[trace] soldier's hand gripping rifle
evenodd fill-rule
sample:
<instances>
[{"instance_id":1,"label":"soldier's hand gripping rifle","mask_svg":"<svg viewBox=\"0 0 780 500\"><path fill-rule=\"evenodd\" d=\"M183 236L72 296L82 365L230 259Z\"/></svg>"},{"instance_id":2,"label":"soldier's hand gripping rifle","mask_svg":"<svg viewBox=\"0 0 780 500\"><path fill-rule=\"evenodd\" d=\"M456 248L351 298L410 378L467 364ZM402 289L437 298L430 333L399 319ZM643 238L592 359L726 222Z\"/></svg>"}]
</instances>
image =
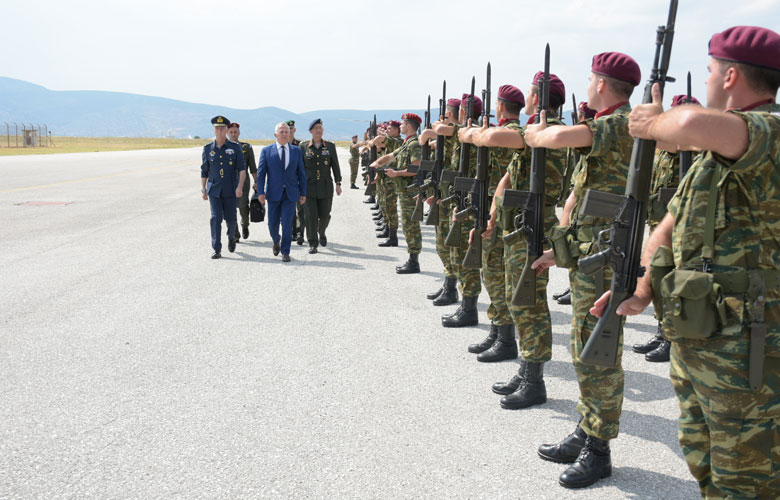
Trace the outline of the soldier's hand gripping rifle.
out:
<instances>
[{"instance_id":1,"label":"soldier's hand gripping rifle","mask_svg":"<svg viewBox=\"0 0 780 500\"><path fill-rule=\"evenodd\" d=\"M679 151L679 181L681 182L692 164L693 152L691 151ZM677 187L671 188L661 188L659 191L659 198L662 204L665 206L670 202L676 191ZM691 75L688 71L687 78L687 94L684 103L692 103L691 84Z\"/></svg>"},{"instance_id":2,"label":"soldier's hand gripping rifle","mask_svg":"<svg viewBox=\"0 0 780 500\"><path fill-rule=\"evenodd\" d=\"M475 218L474 233L461 266L467 269L480 269L482 265L482 233L487 226L490 209L488 193L489 169L489 147L477 147L477 173L476 178L455 178L455 190L462 186L471 192L470 201L470 206L456 215L456 219L467 220L470 216ZM491 66L488 62L487 71L486 88L483 92L483 107L482 122L484 127L489 127L490 123L491 75Z\"/></svg>"},{"instance_id":3,"label":"soldier's hand gripping rifle","mask_svg":"<svg viewBox=\"0 0 780 500\"><path fill-rule=\"evenodd\" d=\"M437 134L436 145L435 158L433 162L427 161L423 159L420 164L420 170L428 172L431 171L430 185L433 189L433 198L432 203L425 221L425 225L438 225L440 216L439 209L439 201L441 197L440 185L444 159L445 137ZM443 83L442 97L439 102L439 121L445 120L446 108L446 80Z\"/></svg>"},{"instance_id":4,"label":"soldier's hand gripping rifle","mask_svg":"<svg viewBox=\"0 0 780 500\"><path fill-rule=\"evenodd\" d=\"M364 193L365 196L374 196L376 192L376 185L375 180L376 174L375 170L370 165L374 163L377 159L377 150L376 146L371 146L369 153L369 182ZM375 114L370 125L369 139L374 139L377 135L376 115Z\"/></svg>"},{"instance_id":5,"label":"soldier's hand gripping rifle","mask_svg":"<svg viewBox=\"0 0 780 500\"><path fill-rule=\"evenodd\" d=\"M459 169L457 173L457 177L468 177L469 171L471 152L471 143L460 143ZM449 232L445 240L445 245L451 247L461 247L461 235L463 219L456 219L452 224ZM456 203L457 211L459 213L463 211L465 203L465 198L468 192L467 190L459 190L453 181L454 194L442 201L443 206L451 200ZM471 89L467 104L467 114L466 119L468 125L473 115L475 84L475 78L472 76ZM468 188L468 186L460 186L463 188Z\"/></svg>"},{"instance_id":6,"label":"soldier's hand gripping rifle","mask_svg":"<svg viewBox=\"0 0 780 500\"><path fill-rule=\"evenodd\" d=\"M509 244L513 244L521 234L526 237L526 260L512 297L511 301L513 305L524 306L532 306L536 304L537 292L536 272L532 267L533 262L543 254L545 239L545 226L544 221L546 152L546 148L533 148L531 154L530 191L504 190L503 207L521 207L521 212L515 219L517 230L503 238ZM536 123L540 123L542 112L549 108L550 75L550 51L548 43L545 49L544 76L539 85L539 101L536 119Z\"/></svg>"},{"instance_id":7,"label":"soldier's hand gripping rifle","mask_svg":"<svg viewBox=\"0 0 780 500\"><path fill-rule=\"evenodd\" d=\"M611 228L602 232L599 236L601 243L609 244L609 248L591 256L579 259L579 267L582 272L591 274L606 266L610 266L614 271L609 302L580 355L580 359L585 363L608 367L617 366L618 344L623 322L616 312L619 305L635 292L637 279L646 272L640 262L656 141L635 138L624 196L588 190L580 213L605 218L613 218ZM671 0L667 25L657 28L656 51L652 71L644 92L643 103L652 103L652 86L658 83L662 92L665 82L674 80L667 76L672 45L678 0Z\"/></svg>"},{"instance_id":8,"label":"soldier's hand gripping rifle","mask_svg":"<svg viewBox=\"0 0 780 500\"><path fill-rule=\"evenodd\" d=\"M422 146L422 150L420 166L414 165L409 165L407 171L413 173L417 173L416 182L406 188L410 191L417 190L418 196L414 210L410 218L414 221L420 222L423 220L424 208L425 192L431 185L431 181L426 179L427 172L422 169L422 162L430 162L430 146L427 142ZM427 105L427 109L425 113L424 126L426 130L431 128L430 113L430 95L428 95Z\"/></svg>"}]
</instances>

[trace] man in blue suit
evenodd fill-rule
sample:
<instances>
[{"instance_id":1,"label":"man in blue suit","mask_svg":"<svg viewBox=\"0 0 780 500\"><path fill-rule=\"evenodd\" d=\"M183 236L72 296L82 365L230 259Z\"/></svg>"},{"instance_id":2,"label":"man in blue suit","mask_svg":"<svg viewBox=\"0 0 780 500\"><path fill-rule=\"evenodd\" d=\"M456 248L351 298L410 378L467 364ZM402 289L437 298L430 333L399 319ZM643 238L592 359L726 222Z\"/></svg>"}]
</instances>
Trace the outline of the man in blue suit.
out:
<instances>
[{"instance_id":1,"label":"man in blue suit","mask_svg":"<svg viewBox=\"0 0 780 500\"><path fill-rule=\"evenodd\" d=\"M258 161L257 180L258 198L261 203L268 201L268 216L269 232L273 241L273 253L277 256L281 250L283 262L289 262L292 236L292 222L297 202L304 204L306 200L306 189L307 183L301 151L297 146L288 144L290 137L290 130L288 125L283 122L276 125L275 132L276 142L263 148ZM282 234L280 242L279 229L280 219L282 226Z\"/></svg>"},{"instance_id":2,"label":"man in blue suit","mask_svg":"<svg viewBox=\"0 0 780 500\"><path fill-rule=\"evenodd\" d=\"M230 124L229 120L223 116L215 116L211 121L214 127L215 141L204 146L202 153L202 160L201 171L202 199L210 201L211 215L211 235L214 252L211 258L216 259L221 258L221 225L223 217L227 224L229 240L228 248L230 252L234 252L236 246L237 232L236 217L237 199L242 193L246 172L245 160L240 145L227 139L227 129Z\"/></svg>"}]
</instances>

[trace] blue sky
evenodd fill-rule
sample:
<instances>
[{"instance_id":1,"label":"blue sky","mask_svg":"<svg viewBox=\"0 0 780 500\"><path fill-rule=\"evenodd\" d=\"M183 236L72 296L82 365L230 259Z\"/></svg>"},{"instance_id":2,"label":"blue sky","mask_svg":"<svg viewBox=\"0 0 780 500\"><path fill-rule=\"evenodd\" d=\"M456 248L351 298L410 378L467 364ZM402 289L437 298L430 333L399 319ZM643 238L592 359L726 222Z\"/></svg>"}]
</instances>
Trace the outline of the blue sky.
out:
<instances>
[{"instance_id":1,"label":"blue sky","mask_svg":"<svg viewBox=\"0 0 780 500\"><path fill-rule=\"evenodd\" d=\"M482 0L478 1L411 1L381 2L350 0L278 2L258 1L150 1L38 0L5 4L0 22L0 40L4 49L0 75L30 81L55 90L104 90L136 93L247 109L272 105L298 112L325 109L398 109L423 107L428 93L437 95L445 78L452 95L466 91L472 75L476 75L478 88L483 85L486 62L492 62L494 94L500 84L513 83L525 92L534 73L542 67L544 44L551 43L553 72L562 78L569 92L583 100L592 55L605 51L622 51L637 59L645 77L651 67L656 27L666 22L668 0L550 0L546 2ZM704 98L708 39L713 34L735 24L752 24L780 30L780 3L776 0L746 0L741 2L680 0L670 74L679 78L667 91L667 97L684 91L685 72L692 71L695 96ZM641 100L641 91L636 91L632 101Z\"/></svg>"}]
</instances>

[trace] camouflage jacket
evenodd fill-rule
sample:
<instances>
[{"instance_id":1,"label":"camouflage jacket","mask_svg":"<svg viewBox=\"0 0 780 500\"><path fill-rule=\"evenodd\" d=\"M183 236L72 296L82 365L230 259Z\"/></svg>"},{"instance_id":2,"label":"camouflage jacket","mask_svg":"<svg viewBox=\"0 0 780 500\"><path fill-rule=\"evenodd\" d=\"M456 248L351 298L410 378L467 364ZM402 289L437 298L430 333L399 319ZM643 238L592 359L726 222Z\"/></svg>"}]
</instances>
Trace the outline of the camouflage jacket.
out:
<instances>
[{"instance_id":1,"label":"camouflage jacket","mask_svg":"<svg viewBox=\"0 0 780 500\"><path fill-rule=\"evenodd\" d=\"M705 151L697 158L681 183L668 208L675 221L672 237L674 264L677 269L701 269L705 222L711 182L717 166L723 168L718 184L715 218L713 273L760 268L780 270L780 104L767 104L749 112L731 111L746 122L749 135L748 151L738 160L728 160L715 153ZM750 302L745 294L727 294L723 297L726 304L727 322L714 336L706 340L683 340L679 341L711 350L745 354L749 351ZM780 358L780 288L769 288L766 299L765 320L767 324L766 355Z\"/></svg>"},{"instance_id":2,"label":"camouflage jacket","mask_svg":"<svg viewBox=\"0 0 780 500\"><path fill-rule=\"evenodd\" d=\"M588 188L615 194L624 195L628 171L633 145L633 140L628 131L628 116L631 110L630 105L626 102L611 114L583 121L593 134L592 146L576 149L583 156L573 176L573 190L577 202L571 217L579 228L583 228L608 224L611 220L579 215L579 209Z\"/></svg>"},{"instance_id":3,"label":"camouflage jacket","mask_svg":"<svg viewBox=\"0 0 780 500\"><path fill-rule=\"evenodd\" d=\"M422 153L420 144L416 135L407 137L401 146L392 152L395 162L394 170L406 170L411 163L421 160ZM414 181L414 177L409 176L407 177L396 177L394 180L397 187L403 189Z\"/></svg>"},{"instance_id":4,"label":"camouflage jacket","mask_svg":"<svg viewBox=\"0 0 780 500\"><path fill-rule=\"evenodd\" d=\"M663 218L667 211L665 206L660 200L660 190L667 188L676 188L679 183L679 153L673 152L658 149L654 162L651 181L650 194L650 203L648 204L647 217L648 222L652 225L658 224Z\"/></svg>"},{"instance_id":5,"label":"camouflage jacket","mask_svg":"<svg viewBox=\"0 0 780 500\"><path fill-rule=\"evenodd\" d=\"M454 128L453 138L454 138L450 157L451 165L451 169L456 170L460 170L460 156L461 144L458 138L458 132L460 128L464 128L464 125L455 125ZM469 161L469 165L466 177L475 177L476 175L477 158L475 145L471 149Z\"/></svg>"},{"instance_id":6,"label":"camouflage jacket","mask_svg":"<svg viewBox=\"0 0 780 500\"><path fill-rule=\"evenodd\" d=\"M505 174L510 163L514 155L522 151L510 148L494 147L490 149L490 169L488 189L489 196L493 196L498 184ZM504 124L503 127L511 130L515 130L519 131L522 127L518 120L511 120Z\"/></svg>"}]
</instances>

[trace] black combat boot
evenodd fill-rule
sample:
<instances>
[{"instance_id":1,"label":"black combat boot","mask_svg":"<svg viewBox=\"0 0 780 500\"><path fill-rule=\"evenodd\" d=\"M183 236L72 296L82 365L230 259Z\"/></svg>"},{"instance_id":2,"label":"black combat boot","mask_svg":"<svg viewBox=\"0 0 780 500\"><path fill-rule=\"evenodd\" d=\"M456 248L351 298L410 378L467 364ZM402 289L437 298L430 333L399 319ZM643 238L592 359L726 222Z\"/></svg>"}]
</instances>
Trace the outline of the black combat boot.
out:
<instances>
[{"instance_id":1,"label":"black combat boot","mask_svg":"<svg viewBox=\"0 0 780 500\"><path fill-rule=\"evenodd\" d=\"M433 300L433 306L442 306L457 303L458 299L457 282L457 278L445 278L445 282L441 294Z\"/></svg>"},{"instance_id":2,"label":"black combat boot","mask_svg":"<svg viewBox=\"0 0 780 500\"><path fill-rule=\"evenodd\" d=\"M376 203L370 207L373 210L380 210L380 207L378 202Z\"/></svg>"},{"instance_id":3,"label":"black combat boot","mask_svg":"<svg viewBox=\"0 0 780 500\"><path fill-rule=\"evenodd\" d=\"M575 463L566 470L559 478L559 484L567 488L581 488L589 486L595 483L599 480L610 476L612 471L609 441L597 438L592 436L588 436L584 446Z\"/></svg>"},{"instance_id":4,"label":"black combat boot","mask_svg":"<svg viewBox=\"0 0 780 500\"><path fill-rule=\"evenodd\" d=\"M445 287L444 281L440 288L433 292L426 294L426 298L430 300L436 299L443 291Z\"/></svg>"},{"instance_id":5,"label":"black combat boot","mask_svg":"<svg viewBox=\"0 0 780 500\"><path fill-rule=\"evenodd\" d=\"M380 227L386 224L386 221L383 219L385 218L381 218L375 221L375 225L378 227Z\"/></svg>"},{"instance_id":6,"label":"black combat boot","mask_svg":"<svg viewBox=\"0 0 780 500\"><path fill-rule=\"evenodd\" d=\"M543 377L543 362L525 362L524 380L514 392L502 398L500 402L502 408L507 409L520 409L545 403L547 400L546 389Z\"/></svg>"},{"instance_id":7,"label":"black combat boot","mask_svg":"<svg viewBox=\"0 0 780 500\"><path fill-rule=\"evenodd\" d=\"M558 463L574 463L578 458L586 442L587 435L583 429L578 425L574 432L565 438L560 443L554 444L543 444L538 449L538 455L545 460Z\"/></svg>"},{"instance_id":8,"label":"black combat boot","mask_svg":"<svg viewBox=\"0 0 780 500\"><path fill-rule=\"evenodd\" d=\"M671 343L663 337L661 342L657 348L647 353L645 356L646 361L651 362L668 362L670 359L670 353Z\"/></svg>"},{"instance_id":9,"label":"black combat boot","mask_svg":"<svg viewBox=\"0 0 780 500\"><path fill-rule=\"evenodd\" d=\"M389 235L387 240L383 242L378 244L379 247L398 247L397 229L392 229L392 227L389 231Z\"/></svg>"},{"instance_id":10,"label":"black combat boot","mask_svg":"<svg viewBox=\"0 0 780 500\"><path fill-rule=\"evenodd\" d=\"M565 305L571 305L571 290L567 288L567 291L561 296L557 299L558 304Z\"/></svg>"},{"instance_id":11,"label":"black combat boot","mask_svg":"<svg viewBox=\"0 0 780 500\"><path fill-rule=\"evenodd\" d=\"M411 274L420 272L420 268L418 258L418 254L409 254L408 260L401 266L396 266L396 274Z\"/></svg>"},{"instance_id":12,"label":"black combat boot","mask_svg":"<svg viewBox=\"0 0 780 500\"><path fill-rule=\"evenodd\" d=\"M570 288L568 288L563 291L559 293L554 293L552 296L553 299L557 301L559 298L570 293Z\"/></svg>"},{"instance_id":13,"label":"black combat boot","mask_svg":"<svg viewBox=\"0 0 780 500\"><path fill-rule=\"evenodd\" d=\"M491 323L490 329L489 333L486 338L479 343L471 344L468 347L468 352L478 354L483 352L489 349L493 344L496 340L498 335L498 326Z\"/></svg>"},{"instance_id":14,"label":"black combat boot","mask_svg":"<svg viewBox=\"0 0 780 500\"><path fill-rule=\"evenodd\" d=\"M499 336L490 348L477 355L477 361L484 362L496 362L511 359L516 359L518 356L518 345L515 336L514 324L507 325L498 325Z\"/></svg>"},{"instance_id":15,"label":"black combat boot","mask_svg":"<svg viewBox=\"0 0 780 500\"><path fill-rule=\"evenodd\" d=\"M526 362L522 360L517 374L512 377L509 382L496 382L491 388L494 393L501 395L507 395L513 393L520 386L524 379L524 375Z\"/></svg>"},{"instance_id":16,"label":"black combat boot","mask_svg":"<svg viewBox=\"0 0 780 500\"><path fill-rule=\"evenodd\" d=\"M381 231L376 234L377 239L378 238L388 238L390 234L390 232L389 227L386 225L381 228Z\"/></svg>"},{"instance_id":17,"label":"black combat boot","mask_svg":"<svg viewBox=\"0 0 780 500\"><path fill-rule=\"evenodd\" d=\"M375 215L371 218L375 221L381 220L383 217L381 213Z\"/></svg>"},{"instance_id":18,"label":"black combat boot","mask_svg":"<svg viewBox=\"0 0 780 500\"><path fill-rule=\"evenodd\" d=\"M375 197L373 195L368 197L368 199L363 201L363 203L368 204L372 204L376 203Z\"/></svg>"},{"instance_id":19,"label":"black combat boot","mask_svg":"<svg viewBox=\"0 0 780 500\"><path fill-rule=\"evenodd\" d=\"M634 344L632 348L634 352L642 354L646 354L656 349L664 340L663 336L662 327L661 323L659 322L655 336L647 342L643 344Z\"/></svg>"},{"instance_id":20,"label":"black combat boot","mask_svg":"<svg viewBox=\"0 0 780 500\"><path fill-rule=\"evenodd\" d=\"M442 325L445 327L459 327L474 326L478 324L478 312L476 307L478 296L469 297L464 295L460 306L454 315L446 315L442 317Z\"/></svg>"}]
</instances>

